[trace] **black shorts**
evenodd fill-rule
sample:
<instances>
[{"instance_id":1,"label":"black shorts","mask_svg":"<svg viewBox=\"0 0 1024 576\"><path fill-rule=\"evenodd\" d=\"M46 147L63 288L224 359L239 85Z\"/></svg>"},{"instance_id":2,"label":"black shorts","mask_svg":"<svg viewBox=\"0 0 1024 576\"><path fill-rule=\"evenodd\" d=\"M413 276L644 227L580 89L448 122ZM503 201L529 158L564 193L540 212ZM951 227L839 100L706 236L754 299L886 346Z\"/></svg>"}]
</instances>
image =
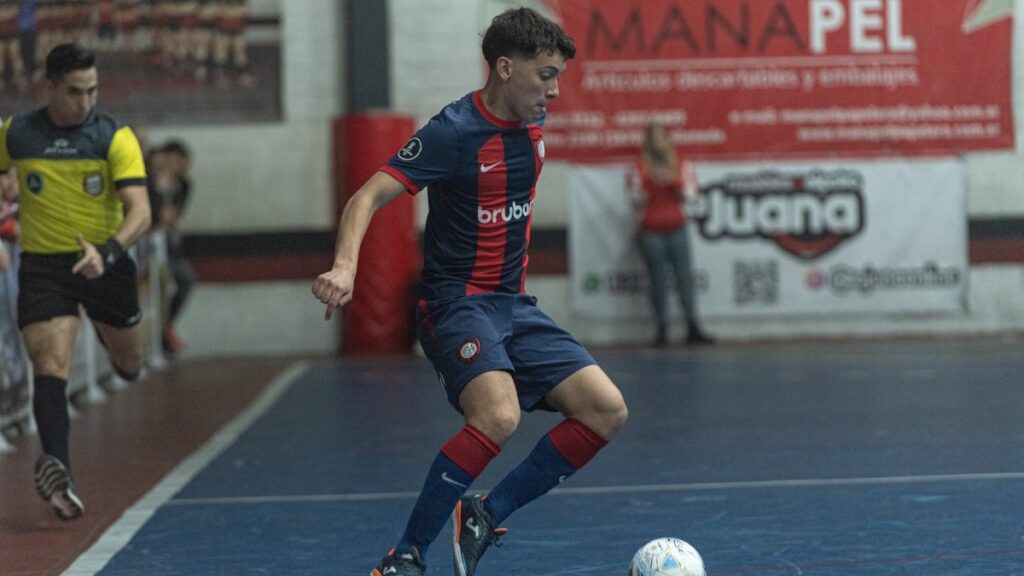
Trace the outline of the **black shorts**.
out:
<instances>
[{"instance_id":1,"label":"black shorts","mask_svg":"<svg viewBox=\"0 0 1024 576\"><path fill-rule=\"evenodd\" d=\"M141 319L138 292L137 268L131 257L123 257L99 278L92 281L70 271L79 258L78 254L38 254L22 253L19 269L18 320L19 329L36 322L46 321L61 316L77 316L81 304L91 319L118 328L125 328L138 324Z\"/></svg>"}]
</instances>

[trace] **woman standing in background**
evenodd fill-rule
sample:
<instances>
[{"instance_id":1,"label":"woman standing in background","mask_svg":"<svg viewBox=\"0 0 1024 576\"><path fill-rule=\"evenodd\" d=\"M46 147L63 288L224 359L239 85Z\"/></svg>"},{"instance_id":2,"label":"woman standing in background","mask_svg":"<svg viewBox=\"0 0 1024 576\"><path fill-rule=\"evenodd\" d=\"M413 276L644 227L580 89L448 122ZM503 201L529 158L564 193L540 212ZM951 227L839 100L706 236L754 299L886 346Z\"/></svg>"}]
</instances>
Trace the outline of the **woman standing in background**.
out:
<instances>
[{"instance_id":1,"label":"woman standing in background","mask_svg":"<svg viewBox=\"0 0 1024 576\"><path fill-rule=\"evenodd\" d=\"M697 319L685 209L683 205L684 197L697 195L699 189L694 170L688 162L680 160L672 144L670 133L664 125L654 123L646 128L640 156L630 187L637 208L640 213L639 232L640 247L649 273L651 299L657 324L656 346L668 343L668 329L666 283L667 268L670 262L675 275L676 285L687 324L686 343L691 344L708 344L714 341L702 331Z\"/></svg>"}]
</instances>

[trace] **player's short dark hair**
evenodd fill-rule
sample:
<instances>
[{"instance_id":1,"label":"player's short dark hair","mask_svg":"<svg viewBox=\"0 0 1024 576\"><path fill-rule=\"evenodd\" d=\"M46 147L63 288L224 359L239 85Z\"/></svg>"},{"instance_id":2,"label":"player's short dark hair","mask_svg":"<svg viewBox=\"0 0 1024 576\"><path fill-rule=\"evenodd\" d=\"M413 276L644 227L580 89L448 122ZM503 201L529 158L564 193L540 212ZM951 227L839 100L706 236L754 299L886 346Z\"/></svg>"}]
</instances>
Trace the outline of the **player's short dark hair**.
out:
<instances>
[{"instance_id":1,"label":"player's short dark hair","mask_svg":"<svg viewBox=\"0 0 1024 576\"><path fill-rule=\"evenodd\" d=\"M48 54L46 60L46 78L55 82L60 80L69 73L80 70L87 70L94 67L96 59L95 54L79 45L69 43L56 46Z\"/></svg>"},{"instance_id":2,"label":"player's short dark hair","mask_svg":"<svg viewBox=\"0 0 1024 576\"><path fill-rule=\"evenodd\" d=\"M567 60L575 57L576 49L573 39L557 24L529 8L508 9L494 18L484 35L482 46L483 55L490 68L494 68L499 57L511 57L532 58L541 53L559 53Z\"/></svg>"}]
</instances>

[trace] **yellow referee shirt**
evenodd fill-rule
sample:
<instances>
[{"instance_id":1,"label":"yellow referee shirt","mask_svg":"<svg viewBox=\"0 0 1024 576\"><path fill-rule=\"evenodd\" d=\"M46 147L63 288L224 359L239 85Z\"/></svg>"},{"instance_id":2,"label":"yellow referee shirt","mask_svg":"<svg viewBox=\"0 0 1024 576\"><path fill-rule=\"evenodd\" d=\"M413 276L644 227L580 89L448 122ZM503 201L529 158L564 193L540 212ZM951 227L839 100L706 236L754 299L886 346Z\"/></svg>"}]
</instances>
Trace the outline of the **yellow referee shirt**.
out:
<instances>
[{"instance_id":1,"label":"yellow referee shirt","mask_svg":"<svg viewBox=\"0 0 1024 576\"><path fill-rule=\"evenodd\" d=\"M69 128L56 127L50 120L46 107L33 112L8 119L0 128L0 172L16 166L21 191L20 197L21 244L24 252L42 254L71 253L81 250L76 240L79 233L92 244L101 245L114 235L123 221L124 209L117 190L126 186L146 184L146 177L143 156L137 139L129 127L121 125L108 115L94 108L82 125Z\"/></svg>"}]
</instances>

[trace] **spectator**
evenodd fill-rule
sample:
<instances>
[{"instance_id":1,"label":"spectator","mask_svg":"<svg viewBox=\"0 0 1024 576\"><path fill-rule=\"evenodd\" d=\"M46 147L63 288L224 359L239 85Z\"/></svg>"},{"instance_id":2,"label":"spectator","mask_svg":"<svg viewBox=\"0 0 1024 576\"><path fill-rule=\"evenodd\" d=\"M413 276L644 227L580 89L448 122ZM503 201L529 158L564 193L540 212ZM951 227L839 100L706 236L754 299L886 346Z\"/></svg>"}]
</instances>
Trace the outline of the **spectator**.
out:
<instances>
[{"instance_id":1,"label":"spectator","mask_svg":"<svg viewBox=\"0 0 1024 576\"><path fill-rule=\"evenodd\" d=\"M673 146L668 128L659 124L651 124L646 129L640 157L630 184L630 189L640 216L639 244L649 273L650 294L657 325L656 345L661 346L668 344L668 322L666 284L667 267L670 263L675 274L676 286L687 324L687 344L706 344L714 341L703 332L698 322L691 268L691 255L683 203L685 195L692 197L698 193L699 189L694 170L688 162L679 159Z\"/></svg>"},{"instance_id":2,"label":"spectator","mask_svg":"<svg viewBox=\"0 0 1024 576\"><path fill-rule=\"evenodd\" d=\"M187 146L179 140L171 140L151 154L149 190L154 226L166 235L168 251L168 265L174 281L174 290L170 300L167 322L163 333L162 344L165 352L172 356L184 349L185 344L178 335L174 327L196 281L196 273L184 254L180 223L191 192L191 153Z\"/></svg>"},{"instance_id":3,"label":"spectator","mask_svg":"<svg viewBox=\"0 0 1024 576\"><path fill-rule=\"evenodd\" d=\"M12 170L8 173L0 174L0 273L6 272L15 261L15 254L12 253L15 248L19 232L19 224L17 218L18 205L17 203L18 189L15 175Z\"/></svg>"},{"instance_id":4,"label":"spectator","mask_svg":"<svg viewBox=\"0 0 1024 576\"><path fill-rule=\"evenodd\" d=\"M23 93L27 90L28 84L21 52L21 46L18 34L18 24L19 6L15 0L0 0L0 94L6 90L8 80L17 87L19 93Z\"/></svg>"},{"instance_id":5,"label":"spectator","mask_svg":"<svg viewBox=\"0 0 1024 576\"><path fill-rule=\"evenodd\" d=\"M36 0L19 0L19 10L17 18L17 28L19 40L19 51L22 58L22 67L27 77L33 82L41 80L41 71L37 65L37 14ZM27 86L23 86L22 90L27 91Z\"/></svg>"}]
</instances>

